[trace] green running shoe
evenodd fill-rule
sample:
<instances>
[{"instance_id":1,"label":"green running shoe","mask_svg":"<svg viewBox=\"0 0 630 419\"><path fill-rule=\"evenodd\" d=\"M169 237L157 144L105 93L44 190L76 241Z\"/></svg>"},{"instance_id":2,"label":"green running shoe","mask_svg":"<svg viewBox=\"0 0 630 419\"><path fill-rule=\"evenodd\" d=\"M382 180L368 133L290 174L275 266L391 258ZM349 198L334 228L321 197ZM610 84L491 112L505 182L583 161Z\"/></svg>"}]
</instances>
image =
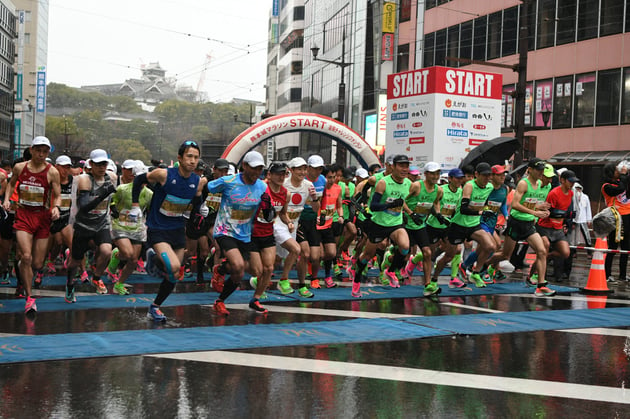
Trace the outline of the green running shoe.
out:
<instances>
[{"instance_id":1,"label":"green running shoe","mask_svg":"<svg viewBox=\"0 0 630 419\"><path fill-rule=\"evenodd\" d=\"M470 280L474 283L477 288L481 288L486 287L486 284L479 273L478 273L475 272L470 275Z\"/></svg>"},{"instance_id":2,"label":"green running shoe","mask_svg":"<svg viewBox=\"0 0 630 419\"><path fill-rule=\"evenodd\" d=\"M303 287L301 287L298 291L300 297L305 298L311 298L315 295L305 286Z\"/></svg>"},{"instance_id":3,"label":"green running shoe","mask_svg":"<svg viewBox=\"0 0 630 419\"><path fill-rule=\"evenodd\" d=\"M423 293L424 297L428 297L439 294L442 291L439 287L437 282L435 282L431 281L429 284L425 285Z\"/></svg>"},{"instance_id":4,"label":"green running shoe","mask_svg":"<svg viewBox=\"0 0 630 419\"><path fill-rule=\"evenodd\" d=\"M287 295L292 293L295 291L292 287L288 279L284 279L286 280L279 280L277 284L277 288L283 295Z\"/></svg>"}]
</instances>

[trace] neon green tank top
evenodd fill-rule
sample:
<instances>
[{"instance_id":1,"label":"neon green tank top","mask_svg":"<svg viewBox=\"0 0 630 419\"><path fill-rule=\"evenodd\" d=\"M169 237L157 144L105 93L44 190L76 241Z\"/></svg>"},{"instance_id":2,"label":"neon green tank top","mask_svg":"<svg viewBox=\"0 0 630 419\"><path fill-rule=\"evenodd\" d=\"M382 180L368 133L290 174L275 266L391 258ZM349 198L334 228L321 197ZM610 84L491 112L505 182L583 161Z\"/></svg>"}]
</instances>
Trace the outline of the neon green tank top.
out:
<instances>
[{"instance_id":1,"label":"neon green tank top","mask_svg":"<svg viewBox=\"0 0 630 419\"><path fill-rule=\"evenodd\" d=\"M424 221L420 225L416 223L409 216L406 228L413 230L419 230L425 226L427 217L429 216L432 208L437 196L439 186L435 185L432 192L428 192L424 181L419 181L421 189L418 195L410 197L406 200L407 206L415 213L423 215Z\"/></svg>"},{"instance_id":2,"label":"neon green tank top","mask_svg":"<svg viewBox=\"0 0 630 419\"><path fill-rule=\"evenodd\" d=\"M535 209L539 202L544 202L551 188L551 184L547 185L547 187L542 187L540 179L539 181L538 179L536 188L534 188L529 179L525 177L525 180L528 186L527 190L521 198L520 203L522 205L529 209ZM537 217L531 214L525 213L511 208L510 212L510 216L518 220L527 222L536 220Z\"/></svg>"},{"instance_id":3,"label":"neon green tank top","mask_svg":"<svg viewBox=\"0 0 630 419\"><path fill-rule=\"evenodd\" d=\"M461 201L462 192L462 188L458 188L454 193L448 185L446 185L442 187L443 195L440 204L440 213L449 220L451 220L455 213ZM426 223L428 225L437 229L444 229L448 227L438 222L435 216L430 215Z\"/></svg>"},{"instance_id":4,"label":"neon green tank top","mask_svg":"<svg viewBox=\"0 0 630 419\"><path fill-rule=\"evenodd\" d=\"M399 183L394 180L390 174L382 179L386 183L386 187L381 199L381 203L391 202L399 198L404 199L408 196L411 182L408 178L405 178L402 183ZM372 221L383 227L391 227L403 224L402 207L401 207L389 208L382 211L376 211L372 216Z\"/></svg>"},{"instance_id":5,"label":"neon green tank top","mask_svg":"<svg viewBox=\"0 0 630 419\"><path fill-rule=\"evenodd\" d=\"M473 188L470 199L469 208L475 211L482 211L486 203L488 197L494 189L489 181L484 188L480 187L474 179L467 183L472 183ZM481 215L465 215L460 213L461 204L461 200L457 211L451 222L464 227L473 227L480 224L481 219Z\"/></svg>"}]
</instances>

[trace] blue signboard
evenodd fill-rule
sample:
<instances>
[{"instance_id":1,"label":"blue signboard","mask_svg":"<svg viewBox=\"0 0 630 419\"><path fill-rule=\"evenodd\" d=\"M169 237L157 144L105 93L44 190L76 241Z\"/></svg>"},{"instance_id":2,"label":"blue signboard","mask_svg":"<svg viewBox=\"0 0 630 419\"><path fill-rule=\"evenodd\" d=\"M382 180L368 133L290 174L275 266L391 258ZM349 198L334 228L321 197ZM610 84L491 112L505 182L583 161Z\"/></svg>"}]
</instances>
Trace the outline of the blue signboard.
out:
<instances>
[{"instance_id":1,"label":"blue signboard","mask_svg":"<svg viewBox=\"0 0 630 419\"><path fill-rule=\"evenodd\" d=\"M41 113L45 112L46 98L46 75L45 71L37 71L37 80L36 85L37 83L36 100L36 111Z\"/></svg>"}]
</instances>

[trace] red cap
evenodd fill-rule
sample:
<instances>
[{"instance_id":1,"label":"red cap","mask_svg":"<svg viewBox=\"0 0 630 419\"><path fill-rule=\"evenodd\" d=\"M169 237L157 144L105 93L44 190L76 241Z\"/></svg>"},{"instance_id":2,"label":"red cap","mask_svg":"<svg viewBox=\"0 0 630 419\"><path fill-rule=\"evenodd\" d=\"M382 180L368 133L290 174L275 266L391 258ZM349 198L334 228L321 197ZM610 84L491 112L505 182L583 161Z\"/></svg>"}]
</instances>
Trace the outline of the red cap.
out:
<instances>
[{"instance_id":1,"label":"red cap","mask_svg":"<svg viewBox=\"0 0 630 419\"><path fill-rule=\"evenodd\" d=\"M506 172L506 170L505 166L499 165L493 165L491 169L493 174L502 174Z\"/></svg>"}]
</instances>

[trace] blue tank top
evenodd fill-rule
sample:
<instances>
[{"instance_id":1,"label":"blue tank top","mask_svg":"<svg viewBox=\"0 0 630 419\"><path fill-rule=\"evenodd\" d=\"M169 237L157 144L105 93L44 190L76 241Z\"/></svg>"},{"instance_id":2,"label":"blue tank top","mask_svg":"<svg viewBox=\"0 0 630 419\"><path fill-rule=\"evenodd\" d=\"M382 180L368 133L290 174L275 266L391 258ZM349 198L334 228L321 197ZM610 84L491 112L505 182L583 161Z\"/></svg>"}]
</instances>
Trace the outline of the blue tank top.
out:
<instances>
[{"instance_id":1,"label":"blue tank top","mask_svg":"<svg viewBox=\"0 0 630 419\"><path fill-rule=\"evenodd\" d=\"M196 194L200 177L193 172L187 179L181 176L177 167L167 168L167 179L164 185L156 185L150 207L150 211L146 223L148 228L162 230L172 230L184 228L185 224L185 220L184 215L189 213L191 209L191 202Z\"/></svg>"}]
</instances>

